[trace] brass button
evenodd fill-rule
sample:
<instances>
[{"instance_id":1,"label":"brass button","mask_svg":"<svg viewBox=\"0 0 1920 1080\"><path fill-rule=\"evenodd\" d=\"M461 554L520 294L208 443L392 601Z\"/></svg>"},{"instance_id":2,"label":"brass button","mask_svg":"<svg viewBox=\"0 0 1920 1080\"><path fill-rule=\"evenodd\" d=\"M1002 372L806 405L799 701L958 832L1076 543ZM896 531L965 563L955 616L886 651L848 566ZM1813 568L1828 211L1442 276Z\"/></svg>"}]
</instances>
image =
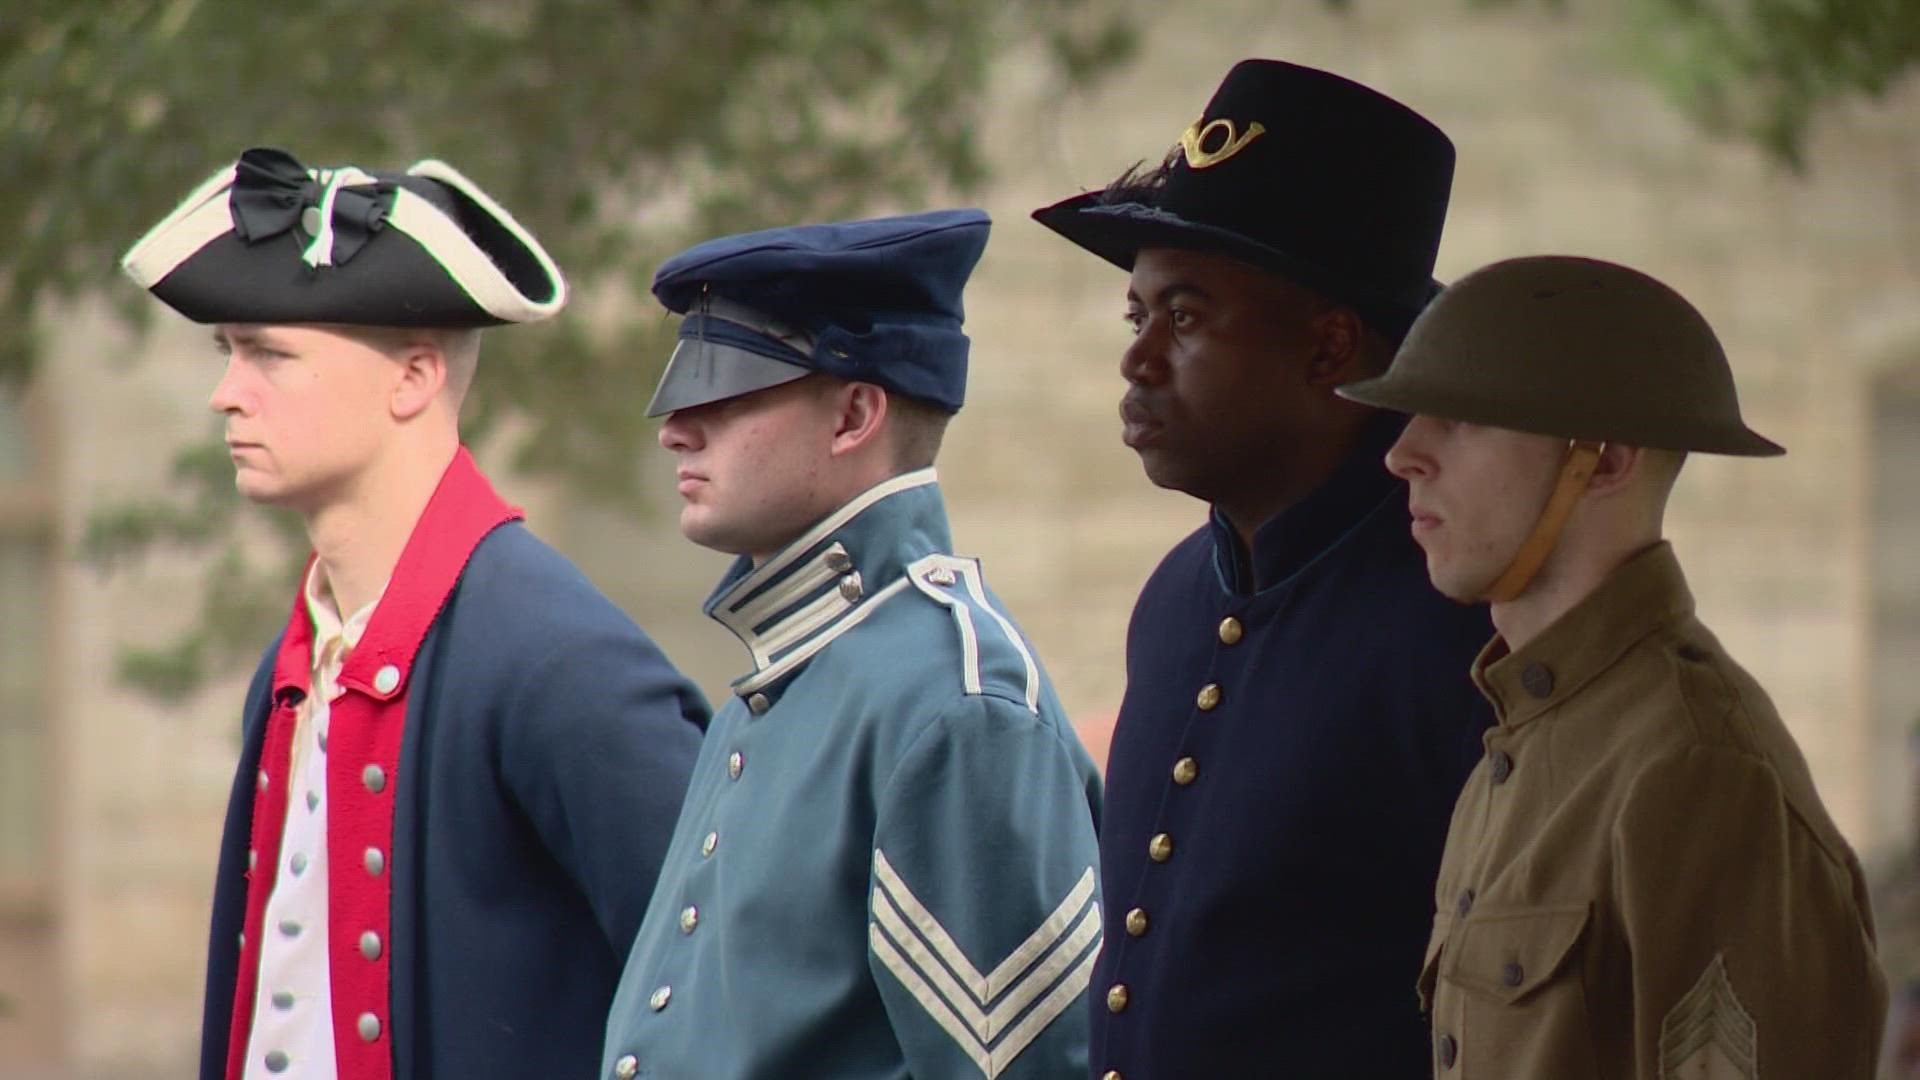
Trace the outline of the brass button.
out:
<instances>
[{"instance_id":1,"label":"brass button","mask_svg":"<svg viewBox=\"0 0 1920 1080\"><path fill-rule=\"evenodd\" d=\"M1125 918L1125 927L1128 934L1134 937L1142 937L1147 931L1149 923L1148 916L1144 909L1135 908L1128 912Z\"/></svg>"},{"instance_id":2,"label":"brass button","mask_svg":"<svg viewBox=\"0 0 1920 1080\"><path fill-rule=\"evenodd\" d=\"M672 988L667 985L661 985L651 994L648 1002L650 1009L656 1012L664 1010L670 1002L672 995Z\"/></svg>"},{"instance_id":3,"label":"brass button","mask_svg":"<svg viewBox=\"0 0 1920 1080\"><path fill-rule=\"evenodd\" d=\"M1203 711L1210 711L1218 705L1222 696L1221 687L1216 683L1209 683L1201 688L1197 695L1196 702L1199 709Z\"/></svg>"},{"instance_id":4,"label":"brass button","mask_svg":"<svg viewBox=\"0 0 1920 1080\"><path fill-rule=\"evenodd\" d=\"M363 1041L371 1043L379 1039L382 1028L381 1022L377 1016L369 1011L359 1015L356 1023L358 1035Z\"/></svg>"},{"instance_id":5,"label":"brass button","mask_svg":"<svg viewBox=\"0 0 1920 1080\"><path fill-rule=\"evenodd\" d=\"M382 792L386 785L386 776L381 766L377 764L368 764L363 770L362 777L363 785L368 792L378 794Z\"/></svg>"},{"instance_id":6,"label":"brass button","mask_svg":"<svg viewBox=\"0 0 1920 1080\"><path fill-rule=\"evenodd\" d=\"M842 598L850 602L858 601L863 596L863 585L861 575L856 571L842 578L837 588Z\"/></svg>"},{"instance_id":7,"label":"brass button","mask_svg":"<svg viewBox=\"0 0 1920 1080\"><path fill-rule=\"evenodd\" d=\"M716 849L719 838L717 832L710 831L703 840L701 850L703 857L711 857Z\"/></svg>"},{"instance_id":8,"label":"brass button","mask_svg":"<svg viewBox=\"0 0 1920 1080\"><path fill-rule=\"evenodd\" d=\"M1238 643L1243 635L1243 626L1237 618L1229 616L1221 621L1218 628L1218 637L1223 644L1230 645Z\"/></svg>"},{"instance_id":9,"label":"brass button","mask_svg":"<svg viewBox=\"0 0 1920 1080\"><path fill-rule=\"evenodd\" d=\"M372 876L377 876L383 872L385 864L385 858L383 852L378 847L368 847L365 851L363 859L366 872Z\"/></svg>"},{"instance_id":10,"label":"brass button","mask_svg":"<svg viewBox=\"0 0 1920 1080\"><path fill-rule=\"evenodd\" d=\"M771 704L770 700L765 694L756 692L749 696L747 703L749 710L757 716L769 711Z\"/></svg>"},{"instance_id":11,"label":"brass button","mask_svg":"<svg viewBox=\"0 0 1920 1080\"><path fill-rule=\"evenodd\" d=\"M696 906L688 905L681 913L679 919L679 926L683 934L691 934L697 926L699 921L699 913Z\"/></svg>"},{"instance_id":12,"label":"brass button","mask_svg":"<svg viewBox=\"0 0 1920 1080\"><path fill-rule=\"evenodd\" d=\"M1172 777L1175 783L1182 786L1189 785L1197 778L1198 772L1197 760L1190 756L1179 759L1172 768Z\"/></svg>"},{"instance_id":13,"label":"brass button","mask_svg":"<svg viewBox=\"0 0 1920 1080\"><path fill-rule=\"evenodd\" d=\"M1127 987L1123 984L1116 983L1107 990L1106 1001L1109 1012L1117 1014L1125 1010L1129 1001L1129 992Z\"/></svg>"},{"instance_id":14,"label":"brass button","mask_svg":"<svg viewBox=\"0 0 1920 1080\"><path fill-rule=\"evenodd\" d=\"M1510 777L1514 767L1514 762L1511 756L1504 751L1496 750L1490 756L1490 763L1491 780L1494 785L1503 785Z\"/></svg>"},{"instance_id":15,"label":"brass button","mask_svg":"<svg viewBox=\"0 0 1920 1080\"><path fill-rule=\"evenodd\" d=\"M629 1054L618 1058L614 1067L614 1075L617 1080L635 1080L638 1074L638 1062L636 1056Z\"/></svg>"},{"instance_id":16,"label":"brass button","mask_svg":"<svg viewBox=\"0 0 1920 1080\"><path fill-rule=\"evenodd\" d=\"M824 557L825 566L831 571L837 574L843 574L852 568L853 562L849 554L843 550L829 550Z\"/></svg>"},{"instance_id":17,"label":"brass button","mask_svg":"<svg viewBox=\"0 0 1920 1080\"><path fill-rule=\"evenodd\" d=\"M1121 1073L1116 1070L1110 1070L1103 1074L1102 1080L1124 1080Z\"/></svg>"},{"instance_id":18,"label":"brass button","mask_svg":"<svg viewBox=\"0 0 1920 1080\"><path fill-rule=\"evenodd\" d=\"M369 930L362 934L359 941L360 952L367 961L377 961L382 953L382 941L376 932Z\"/></svg>"},{"instance_id":19,"label":"brass button","mask_svg":"<svg viewBox=\"0 0 1920 1080\"><path fill-rule=\"evenodd\" d=\"M1148 846L1148 855L1154 862L1165 863L1170 859L1173 852L1173 841L1169 834L1163 832L1152 836Z\"/></svg>"},{"instance_id":20,"label":"brass button","mask_svg":"<svg viewBox=\"0 0 1920 1080\"><path fill-rule=\"evenodd\" d=\"M727 763L727 770L730 779L737 780L741 777L744 767L744 754L736 750L730 754Z\"/></svg>"},{"instance_id":21,"label":"brass button","mask_svg":"<svg viewBox=\"0 0 1920 1080\"><path fill-rule=\"evenodd\" d=\"M1523 687L1535 698L1544 699L1550 697L1554 689L1555 681L1551 670L1541 663L1530 663L1522 670L1521 679Z\"/></svg>"}]
</instances>

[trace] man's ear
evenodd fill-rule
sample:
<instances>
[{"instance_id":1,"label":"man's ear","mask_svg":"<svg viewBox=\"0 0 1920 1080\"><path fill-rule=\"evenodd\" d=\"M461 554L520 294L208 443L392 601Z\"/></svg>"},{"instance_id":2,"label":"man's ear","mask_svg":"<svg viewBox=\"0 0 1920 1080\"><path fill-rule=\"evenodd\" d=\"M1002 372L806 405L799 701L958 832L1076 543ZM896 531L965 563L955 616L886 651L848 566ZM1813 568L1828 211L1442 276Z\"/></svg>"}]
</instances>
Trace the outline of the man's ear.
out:
<instances>
[{"instance_id":1,"label":"man's ear","mask_svg":"<svg viewBox=\"0 0 1920 1080\"><path fill-rule=\"evenodd\" d=\"M834 398L836 415L831 451L836 456L854 452L878 439L888 414L888 395L884 389L872 383L849 382L837 388Z\"/></svg>"},{"instance_id":2,"label":"man's ear","mask_svg":"<svg viewBox=\"0 0 1920 1080\"><path fill-rule=\"evenodd\" d=\"M390 407L395 418L403 421L412 419L425 411L446 385L449 375L448 362L438 342L429 337L409 339L393 357L398 367L398 376L390 396Z\"/></svg>"},{"instance_id":3,"label":"man's ear","mask_svg":"<svg viewBox=\"0 0 1920 1080\"><path fill-rule=\"evenodd\" d=\"M1366 327L1356 312L1349 308L1338 306L1329 306L1310 317L1309 328L1313 349L1307 369L1307 381L1311 385L1329 390L1354 380L1362 376L1366 344Z\"/></svg>"},{"instance_id":4,"label":"man's ear","mask_svg":"<svg viewBox=\"0 0 1920 1080\"><path fill-rule=\"evenodd\" d=\"M1603 443L1586 491L1594 495L1605 496L1627 489L1640 475L1646 463L1646 456L1642 448L1616 443Z\"/></svg>"}]
</instances>

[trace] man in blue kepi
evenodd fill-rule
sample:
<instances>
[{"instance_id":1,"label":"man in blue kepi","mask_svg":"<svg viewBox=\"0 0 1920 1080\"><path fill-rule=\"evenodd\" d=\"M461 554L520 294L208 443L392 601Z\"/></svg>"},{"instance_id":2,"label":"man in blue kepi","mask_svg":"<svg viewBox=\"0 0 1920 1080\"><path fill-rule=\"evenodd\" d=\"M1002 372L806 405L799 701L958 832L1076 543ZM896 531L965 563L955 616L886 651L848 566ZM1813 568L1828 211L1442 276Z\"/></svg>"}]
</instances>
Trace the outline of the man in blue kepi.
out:
<instances>
[{"instance_id":1,"label":"man in blue kepi","mask_svg":"<svg viewBox=\"0 0 1920 1080\"><path fill-rule=\"evenodd\" d=\"M1132 275L1125 305L1136 335L1121 359L1123 433L1153 482L1208 502L1208 521L1169 553L1141 592L1128 636L1126 689L1112 742L1101 870L1111 933L1098 966L1092 1010L1094 1077L1115 1080L1238 1076L1384 1079L1428 1075L1428 1038L1413 992L1431 927L1433 885L1452 808L1492 717L1466 672L1491 630L1484 608L1455 606L1432 588L1410 533L1405 489L1382 464L1406 418L1357 407L1334 394L1340 384L1384 371L1399 339L1430 296L1455 155L1445 134L1406 106L1340 76L1279 61L1238 63L1162 164L1036 212L1037 220Z\"/></svg>"},{"instance_id":2,"label":"man in blue kepi","mask_svg":"<svg viewBox=\"0 0 1920 1080\"><path fill-rule=\"evenodd\" d=\"M676 456L681 532L698 544L739 556L706 604L706 611L740 638L752 660L710 728L659 882L612 1007L601 1074L614 1079L769 1080L776 1078L1079 1078L1087 1068L1084 993L1101 938L1096 829L1101 782L1031 648L984 581L978 561L954 555L933 464L948 419L962 406L968 350L960 294L985 245L990 222L979 210L953 210L858 222L779 229L709 241L668 260L655 275L654 294L685 321L649 413L667 416L659 439Z\"/></svg>"}]
</instances>

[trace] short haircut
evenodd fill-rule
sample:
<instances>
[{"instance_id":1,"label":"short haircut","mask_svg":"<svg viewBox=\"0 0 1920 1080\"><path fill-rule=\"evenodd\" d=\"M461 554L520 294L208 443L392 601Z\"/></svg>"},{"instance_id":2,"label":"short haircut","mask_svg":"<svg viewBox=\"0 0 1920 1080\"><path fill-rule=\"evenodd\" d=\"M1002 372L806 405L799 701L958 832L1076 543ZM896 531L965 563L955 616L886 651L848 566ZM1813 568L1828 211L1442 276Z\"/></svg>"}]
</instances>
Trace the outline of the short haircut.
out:
<instances>
[{"instance_id":1,"label":"short haircut","mask_svg":"<svg viewBox=\"0 0 1920 1080\"><path fill-rule=\"evenodd\" d=\"M952 415L939 406L887 390L889 419L896 470L903 473L930 467L935 462Z\"/></svg>"},{"instance_id":2,"label":"short haircut","mask_svg":"<svg viewBox=\"0 0 1920 1080\"><path fill-rule=\"evenodd\" d=\"M440 351L448 366L447 388L456 403L463 399L475 376L480 349L482 331L478 328L424 328L347 326L336 328L341 332L360 341L377 350L396 357L410 347L423 342L430 343Z\"/></svg>"}]
</instances>

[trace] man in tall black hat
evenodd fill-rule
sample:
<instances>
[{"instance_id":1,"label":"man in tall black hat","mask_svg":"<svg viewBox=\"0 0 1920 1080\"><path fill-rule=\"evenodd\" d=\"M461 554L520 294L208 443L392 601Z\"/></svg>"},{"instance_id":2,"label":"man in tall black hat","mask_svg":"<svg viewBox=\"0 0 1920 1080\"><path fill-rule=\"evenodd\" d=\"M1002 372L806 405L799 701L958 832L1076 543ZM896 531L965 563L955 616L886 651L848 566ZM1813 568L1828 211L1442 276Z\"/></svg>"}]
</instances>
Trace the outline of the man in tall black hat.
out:
<instances>
[{"instance_id":1,"label":"man in tall black hat","mask_svg":"<svg viewBox=\"0 0 1920 1080\"><path fill-rule=\"evenodd\" d=\"M1112 1080L1184 1076L1419 1077L1428 1071L1428 1037L1413 993L1431 923L1430 895L1451 809L1491 717L1465 672L1490 630L1483 608L1456 607L1432 589L1407 524L1405 488L1381 464L1406 419L1339 399L1335 387L1385 370L1400 336L1437 288L1431 277L1450 189L1454 148L1438 127L1381 93L1328 73L1268 59L1239 63L1161 165L1035 212L1038 221L1131 273L1126 309L1136 337L1121 359L1123 435L1154 482L1208 502L1209 521L1170 552L1141 592L1128 638L1127 687L1111 747L1100 859L1108 936L1092 981L1092 1076Z\"/></svg>"},{"instance_id":2,"label":"man in tall black hat","mask_svg":"<svg viewBox=\"0 0 1920 1080\"><path fill-rule=\"evenodd\" d=\"M475 373L481 328L548 318L566 302L560 271L532 235L465 177L436 161L401 172L306 168L282 150L252 149L207 181L127 253L123 268L169 307L212 328L226 367L213 391L242 495L300 515L314 550L284 631L264 654L246 698L241 749L214 886L200 1080L269 1080L281 1076L374 1080L466 1076L585 1078L593 1076L604 1017L657 876L708 713L705 701L644 634L564 559L523 527L521 511L501 499L459 440L459 407Z\"/></svg>"}]
</instances>

